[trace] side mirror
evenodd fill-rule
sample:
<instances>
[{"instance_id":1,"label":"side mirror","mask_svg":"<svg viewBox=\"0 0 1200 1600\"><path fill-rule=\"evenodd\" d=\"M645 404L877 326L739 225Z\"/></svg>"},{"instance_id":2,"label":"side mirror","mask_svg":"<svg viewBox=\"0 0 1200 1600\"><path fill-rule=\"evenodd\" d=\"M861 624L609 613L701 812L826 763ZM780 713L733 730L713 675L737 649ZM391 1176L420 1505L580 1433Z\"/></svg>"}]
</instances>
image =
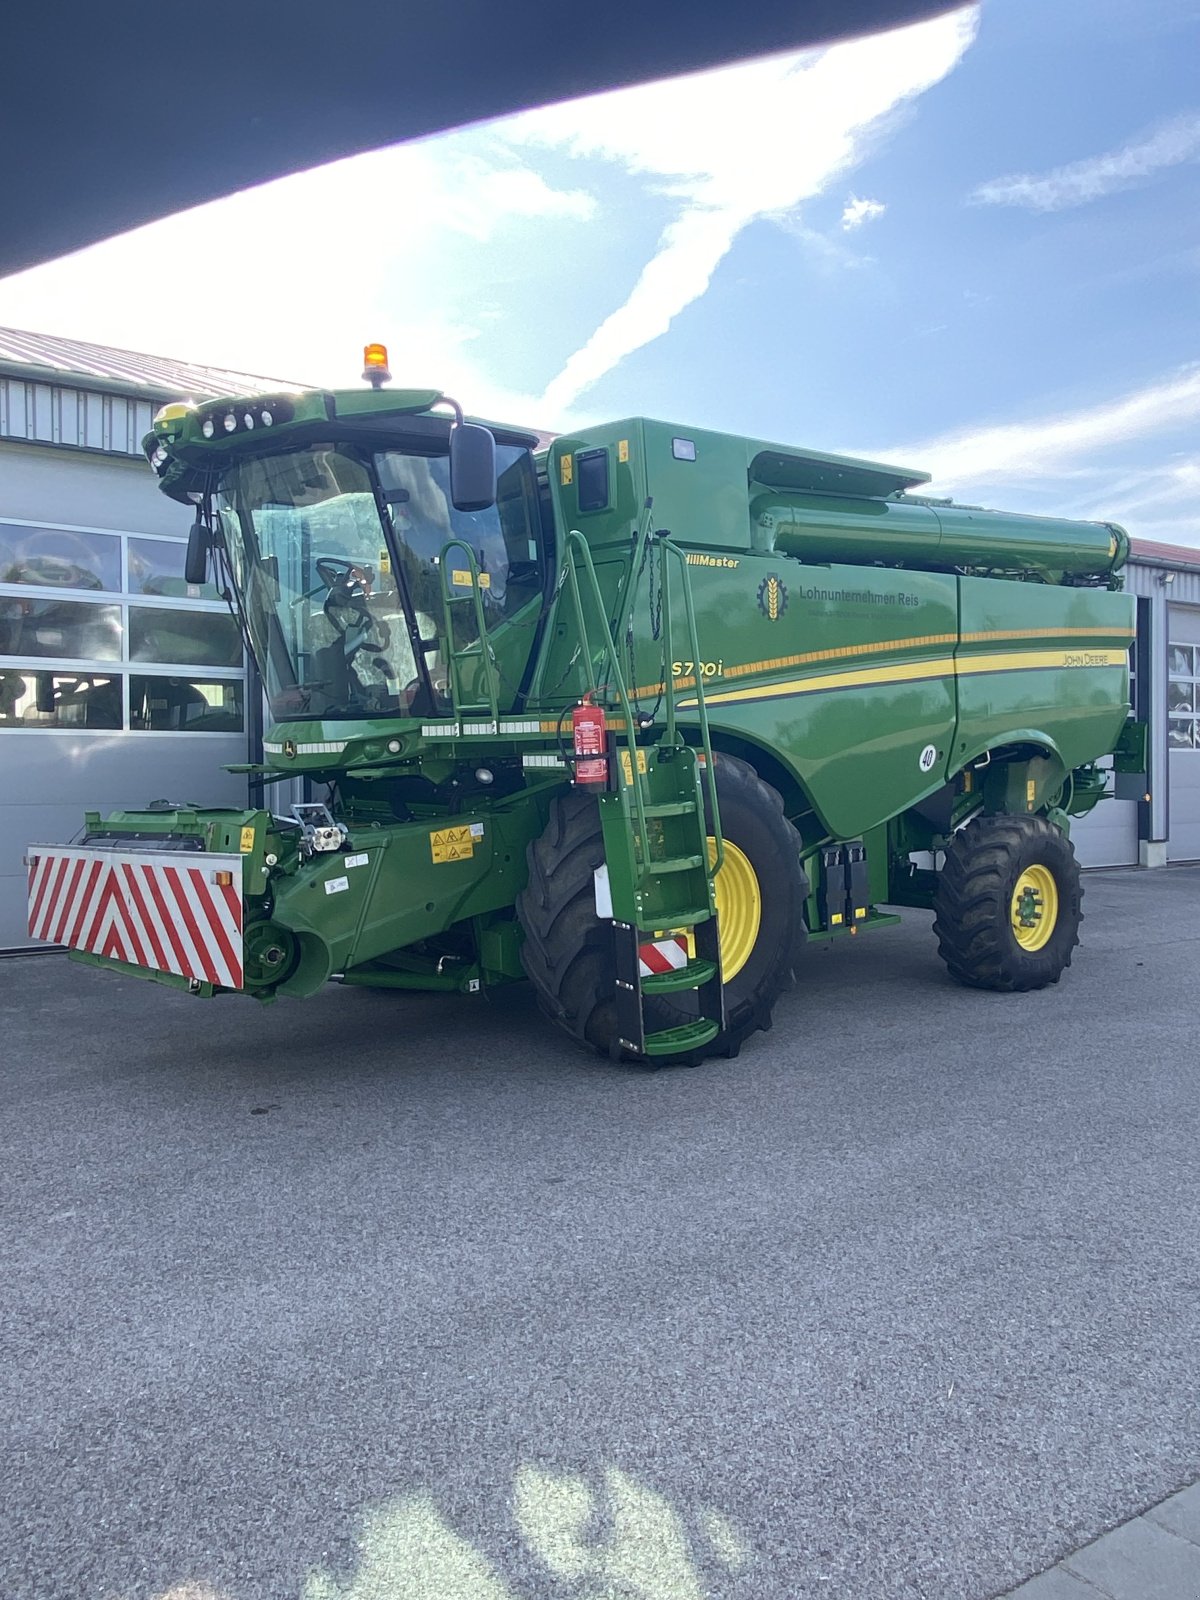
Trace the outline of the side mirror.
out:
<instances>
[{"instance_id":1,"label":"side mirror","mask_svg":"<svg viewBox=\"0 0 1200 1600\"><path fill-rule=\"evenodd\" d=\"M207 580L209 541L209 531L198 518L190 528L184 566L184 574L185 582L190 585L203 585Z\"/></svg>"},{"instance_id":2,"label":"side mirror","mask_svg":"<svg viewBox=\"0 0 1200 1600\"><path fill-rule=\"evenodd\" d=\"M449 456L451 499L456 510L470 512L484 510L495 504L497 492L497 476L494 437L487 428L475 424L459 423L451 428L449 440Z\"/></svg>"}]
</instances>

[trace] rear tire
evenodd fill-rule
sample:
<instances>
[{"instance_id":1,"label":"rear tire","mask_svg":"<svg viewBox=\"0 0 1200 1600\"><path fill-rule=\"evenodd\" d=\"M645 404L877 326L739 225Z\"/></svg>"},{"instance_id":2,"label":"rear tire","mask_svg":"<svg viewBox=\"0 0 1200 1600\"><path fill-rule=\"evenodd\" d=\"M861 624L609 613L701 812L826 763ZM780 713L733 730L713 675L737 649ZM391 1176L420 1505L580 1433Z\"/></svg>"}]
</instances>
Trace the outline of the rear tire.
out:
<instances>
[{"instance_id":1,"label":"rear tire","mask_svg":"<svg viewBox=\"0 0 1200 1600\"><path fill-rule=\"evenodd\" d=\"M593 796L572 790L553 801L545 833L528 848L529 882L517 901L517 916L525 935L521 958L544 1014L575 1039L608 1056L615 1031L615 981L610 925L596 916L593 875L604 859L599 810ZM804 907L809 885L800 863L801 838L784 816L782 798L742 760L718 754L715 769L723 835L738 851L743 882L753 880L759 900L757 929L742 923L740 968L726 982L727 1029L698 1054L734 1054L749 1033L770 1027L774 1003L792 980L794 966L805 939ZM648 1032L677 1026L695 1016L674 998L646 998L643 1011ZM655 1059L654 1064L687 1064L697 1056Z\"/></svg>"},{"instance_id":2,"label":"rear tire","mask_svg":"<svg viewBox=\"0 0 1200 1600\"><path fill-rule=\"evenodd\" d=\"M1030 991L1058 982L1078 944L1083 888L1072 844L1059 828L1040 815L979 816L952 837L933 901L939 952L953 977L965 985L1005 992Z\"/></svg>"}]
</instances>

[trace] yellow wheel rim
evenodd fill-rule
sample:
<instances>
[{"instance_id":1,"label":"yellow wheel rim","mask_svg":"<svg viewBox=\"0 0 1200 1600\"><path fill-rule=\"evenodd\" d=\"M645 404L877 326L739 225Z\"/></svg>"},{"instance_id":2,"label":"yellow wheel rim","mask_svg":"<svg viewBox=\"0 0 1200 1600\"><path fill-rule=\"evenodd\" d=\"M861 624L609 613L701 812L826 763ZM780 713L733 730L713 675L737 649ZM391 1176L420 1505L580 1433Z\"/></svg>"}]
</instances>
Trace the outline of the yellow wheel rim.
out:
<instances>
[{"instance_id":1,"label":"yellow wheel rim","mask_svg":"<svg viewBox=\"0 0 1200 1600\"><path fill-rule=\"evenodd\" d=\"M720 947L723 980L728 982L745 966L757 942L761 923L762 897L757 876L747 855L727 838L724 842L724 859L714 883L720 934ZM710 866L716 859L716 840L710 836L707 842Z\"/></svg>"},{"instance_id":2,"label":"yellow wheel rim","mask_svg":"<svg viewBox=\"0 0 1200 1600\"><path fill-rule=\"evenodd\" d=\"M1018 945L1027 952L1035 952L1043 948L1052 936L1058 920L1058 888L1052 873L1044 866L1036 865L1028 868L1019 876L1013 891L1010 910L1012 931Z\"/></svg>"}]
</instances>

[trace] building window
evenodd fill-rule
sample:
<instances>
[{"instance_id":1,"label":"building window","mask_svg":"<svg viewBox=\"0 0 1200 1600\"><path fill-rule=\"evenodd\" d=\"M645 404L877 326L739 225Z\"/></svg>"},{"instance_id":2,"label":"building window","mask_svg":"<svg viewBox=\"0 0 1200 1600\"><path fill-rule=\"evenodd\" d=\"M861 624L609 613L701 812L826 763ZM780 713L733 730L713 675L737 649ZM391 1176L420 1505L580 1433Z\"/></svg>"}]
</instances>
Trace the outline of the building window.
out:
<instances>
[{"instance_id":1,"label":"building window","mask_svg":"<svg viewBox=\"0 0 1200 1600\"><path fill-rule=\"evenodd\" d=\"M177 663L205 667L239 668L242 658L242 643L237 623L229 614L196 612L188 610L130 606L129 611L129 659L136 662Z\"/></svg>"},{"instance_id":2,"label":"building window","mask_svg":"<svg viewBox=\"0 0 1200 1600\"><path fill-rule=\"evenodd\" d=\"M211 585L188 585L183 577L184 540L87 529L51 527L0 519L0 729L135 731L167 733L234 733L244 731L244 659L239 627Z\"/></svg>"},{"instance_id":3,"label":"building window","mask_svg":"<svg viewBox=\"0 0 1200 1600\"><path fill-rule=\"evenodd\" d=\"M161 538L131 538L127 538L127 588L131 594L178 599L218 601L220 597L214 584L188 585L184 577L184 561L186 546L183 542Z\"/></svg>"},{"instance_id":4,"label":"building window","mask_svg":"<svg viewBox=\"0 0 1200 1600\"><path fill-rule=\"evenodd\" d=\"M122 685L120 677L32 670L20 671L0 670L0 727L17 726L24 728L92 729L119 730L122 726Z\"/></svg>"},{"instance_id":5,"label":"building window","mask_svg":"<svg viewBox=\"0 0 1200 1600\"><path fill-rule=\"evenodd\" d=\"M1172 644L1168 646L1169 668L1168 695L1168 742L1171 749L1200 749L1200 647L1189 644Z\"/></svg>"},{"instance_id":6,"label":"building window","mask_svg":"<svg viewBox=\"0 0 1200 1600\"><path fill-rule=\"evenodd\" d=\"M75 660L120 661L122 653L122 615L120 606L26 595L0 595L0 657L70 658Z\"/></svg>"},{"instance_id":7,"label":"building window","mask_svg":"<svg viewBox=\"0 0 1200 1600\"><path fill-rule=\"evenodd\" d=\"M133 730L206 732L239 732L243 730L243 684L237 680L207 680L163 675L147 676L133 675L130 680L130 726Z\"/></svg>"},{"instance_id":8,"label":"building window","mask_svg":"<svg viewBox=\"0 0 1200 1600\"><path fill-rule=\"evenodd\" d=\"M28 526L24 524L0 522L0 585L28 584L45 587L121 592L121 543L119 535Z\"/></svg>"}]
</instances>

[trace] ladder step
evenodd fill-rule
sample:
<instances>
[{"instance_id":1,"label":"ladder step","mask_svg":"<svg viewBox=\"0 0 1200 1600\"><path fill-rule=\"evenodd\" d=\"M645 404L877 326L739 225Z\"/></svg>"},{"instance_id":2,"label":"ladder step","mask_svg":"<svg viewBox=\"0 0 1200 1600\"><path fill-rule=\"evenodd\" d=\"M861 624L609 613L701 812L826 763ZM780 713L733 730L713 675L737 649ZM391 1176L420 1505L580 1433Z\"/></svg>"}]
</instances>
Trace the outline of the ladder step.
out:
<instances>
[{"instance_id":1,"label":"ladder step","mask_svg":"<svg viewBox=\"0 0 1200 1600\"><path fill-rule=\"evenodd\" d=\"M707 921L713 914L712 908L706 905L700 907L672 909L669 920L671 929L684 930L691 929L697 924ZM656 920L653 928L639 927L642 942L650 941L662 936L663 920Z\"/></svg>"},{"instance_id":2,"label":"ladder step","mask_svg":"<svg viewBox=\"0 0 1200 1600\"><path fill-rule=\"evenodd\" d=\"M695 803L687 801L645 805L643 809L646 817L658 818L672 816L679 816L691 814L698 815L698 809Z\"/></svg>"},{"instance_id":3,"label":"ladder step","mask_svg":"<svg viewBox=\"0 0 1200 1600\"><path fill-rule=\"evenodd\" d=\"M657 994L698 988L716 977L718 969L716 961L693 959L687 962L684 967L660 973L643 975L640 981L643 992Z\"/></svg>"},{"instance_id":4,"label":"ladder step","mask_svg":"<svg viewBox=\"0 0 1200 1600\"><path fill-rule=\"evenodd\" d=\"M706 864L706 857L697 854L686 856L653 861L642 864L640 876L643 880L666 874L677 873L693 870Z\"/></svg>"},{"instance_id":5,"label":"ladder step","mask_svg":"<svg viewBox=\"0 0 1200 1600\"><path fill-rule=\"evenodd\" d=\"M720 1031L719 1024L713 1020L701 1018L679 1026L646 1035L644 1042L644 1051L647 1056L655 1057L683 1053L699 1048L712 1040Z\"/></svg>"}]
</instances>

